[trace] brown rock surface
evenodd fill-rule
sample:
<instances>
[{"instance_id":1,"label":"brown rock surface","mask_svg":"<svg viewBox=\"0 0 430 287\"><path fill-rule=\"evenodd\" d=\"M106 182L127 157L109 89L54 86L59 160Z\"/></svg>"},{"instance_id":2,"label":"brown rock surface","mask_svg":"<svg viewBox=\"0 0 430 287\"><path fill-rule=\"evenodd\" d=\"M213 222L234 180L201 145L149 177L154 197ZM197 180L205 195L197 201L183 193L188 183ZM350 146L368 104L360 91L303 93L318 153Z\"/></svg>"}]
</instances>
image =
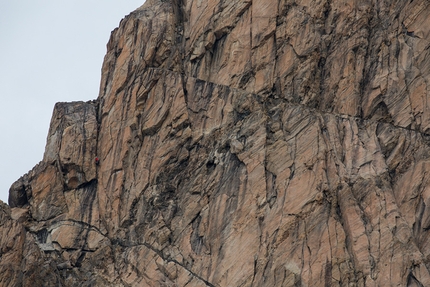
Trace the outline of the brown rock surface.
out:
<instances>
[{"instance_id":1,"label":"brown rock surface","mask_svg":"<svg viewBox=\"0 0 430 287\"><path fill-rule=\"evenodd\" d=\"M149 0L125 18L112 34L103 66L100 93L98 101L56 104L42 162L11 186L8 206L0 205L0 286L380 286L430 286L430 174L430 114L427 87L430 77L429 21L430 7L425 1L311 1L302 0L238 1L170 1Z\"/></svg>"}]
</instances>

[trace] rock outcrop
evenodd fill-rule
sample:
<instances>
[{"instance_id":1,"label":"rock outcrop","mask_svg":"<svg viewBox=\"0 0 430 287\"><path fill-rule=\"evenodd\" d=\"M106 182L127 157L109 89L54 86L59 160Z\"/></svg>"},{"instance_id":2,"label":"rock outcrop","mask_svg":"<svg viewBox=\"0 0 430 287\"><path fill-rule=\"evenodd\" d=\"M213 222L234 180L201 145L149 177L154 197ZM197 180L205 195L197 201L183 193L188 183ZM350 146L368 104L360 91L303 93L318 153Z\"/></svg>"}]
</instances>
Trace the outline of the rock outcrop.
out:
<instances>
[{"instance_id":1,"label":"rock outcrop","mask_svg":"<svg viewBox=\"0 0 430 287\"><path fill-rule=\"evenodd\" d=\"M8 206L0 205L0 286L7 286L409 286L430 286L430 98L427 90L430 79L430 5L425 1L329 1L281 0L255 1L147 0L145 4L122 20L119 27L112 32L103 66L99 98L91 102L60 103L55 106L43 161L11 186Z\"/></svg>"}]
</instances>

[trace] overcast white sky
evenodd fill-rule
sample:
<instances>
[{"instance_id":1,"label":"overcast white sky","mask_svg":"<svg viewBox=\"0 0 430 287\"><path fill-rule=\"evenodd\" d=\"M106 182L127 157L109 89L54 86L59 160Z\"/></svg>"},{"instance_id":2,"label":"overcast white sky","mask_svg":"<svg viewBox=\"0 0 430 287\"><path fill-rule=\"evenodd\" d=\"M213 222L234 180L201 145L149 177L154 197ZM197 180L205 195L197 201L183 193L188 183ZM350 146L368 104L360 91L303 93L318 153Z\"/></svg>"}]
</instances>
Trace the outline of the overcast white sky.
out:
<instances>
[{"instance_id":1,"label":"overcast white sky","mask_svg":"<svg viewBox=\"0 0 430 287\"><path fill-rule=\"evenodd\" d=\"M123 17L143 4L144 0L30 0L0 0L0 170L0 200L7 202L9 188L12 183L30 170L42 159L48 130L54 104L61 101L84 101L96 99L98 95L102 63L111 31L116 28Z\"/></svg>"}]
</instances>

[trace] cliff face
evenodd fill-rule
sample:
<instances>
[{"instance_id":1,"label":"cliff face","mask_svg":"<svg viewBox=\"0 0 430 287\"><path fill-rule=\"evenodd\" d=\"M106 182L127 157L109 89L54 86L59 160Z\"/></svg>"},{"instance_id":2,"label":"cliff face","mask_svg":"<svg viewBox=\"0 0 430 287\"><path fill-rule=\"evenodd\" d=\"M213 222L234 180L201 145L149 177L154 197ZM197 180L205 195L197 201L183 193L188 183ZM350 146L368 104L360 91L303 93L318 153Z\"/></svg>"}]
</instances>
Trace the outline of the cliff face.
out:
<instances>
[{"instance_id":1,"label":"cliff face","mask_svg":"<svg viewBox=\"0 0 430 287\"><path fill-rule=\"evenodd\" d=\"M430 103L427 89L430 78L430 5L425 1L317 1L283 0L255 1L147 0L145 4L125 18L112 34L103 66L99 98L92 102L60 103L55 106L43 161L11 186L8 206L0 206L0 286L379 286L430 286Z\"/></svg>"}]
</instances>

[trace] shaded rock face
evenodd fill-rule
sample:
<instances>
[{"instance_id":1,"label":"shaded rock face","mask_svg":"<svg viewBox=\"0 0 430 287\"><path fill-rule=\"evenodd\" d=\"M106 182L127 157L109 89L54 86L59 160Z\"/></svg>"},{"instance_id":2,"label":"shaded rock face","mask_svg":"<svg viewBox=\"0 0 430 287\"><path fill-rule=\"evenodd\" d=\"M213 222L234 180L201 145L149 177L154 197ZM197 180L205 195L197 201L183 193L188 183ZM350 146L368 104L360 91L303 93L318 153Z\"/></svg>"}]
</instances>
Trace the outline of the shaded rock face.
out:
<instances>
[{"instance_id":1,"label":"shaded rock face","mask_svg":"<svg viewBox=\"0 0 430 287\"><path fill-rule=\"evenodd\" d=\"M44 160L10 187L9 206L0 205L0 286L426 286L430 285L430 208L430 117L427 84L430 79L429 60L430 6L424 1L196 1L149 1L126 17L112 34L103 66L100 93L98 101L56 104L51 123Z\"/></svg>"}]
</instances>

